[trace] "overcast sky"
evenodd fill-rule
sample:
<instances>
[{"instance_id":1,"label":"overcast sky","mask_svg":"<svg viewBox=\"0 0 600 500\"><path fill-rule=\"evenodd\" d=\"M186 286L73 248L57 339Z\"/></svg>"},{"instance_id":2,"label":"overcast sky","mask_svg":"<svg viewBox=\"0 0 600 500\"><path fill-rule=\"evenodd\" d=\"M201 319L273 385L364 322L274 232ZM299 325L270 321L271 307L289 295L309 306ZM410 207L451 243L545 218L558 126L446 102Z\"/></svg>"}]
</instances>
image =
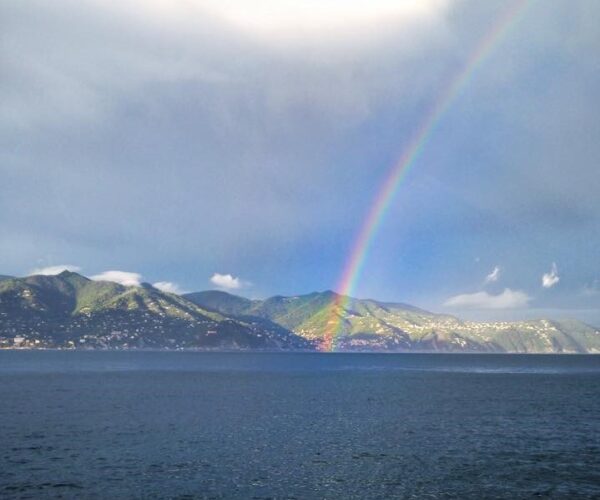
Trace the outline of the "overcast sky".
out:
<instances>
[{"instance_id":1,"label":"overcast sky","mask_svg":"<svg viewBox=\"0 0 600 500\"><path fill-rule=\"evenodd\" d=\"M385 175L400 156L412 132L481 39L492 29L507 1L446 0L296 1L288 0L120 0L23 0L0 3L0 274L22 275L70 265L89 276L157 283L173 292L217 287L253 297L334 289L356 234ZM574 316L600 324L600 59L600 3L595 0L531 1L515 24L491 51L443 118L419 160L401 186L384 221L356 289L356 296L408 302L427 308L481 318Z\"/></svg>"}]
</instances>

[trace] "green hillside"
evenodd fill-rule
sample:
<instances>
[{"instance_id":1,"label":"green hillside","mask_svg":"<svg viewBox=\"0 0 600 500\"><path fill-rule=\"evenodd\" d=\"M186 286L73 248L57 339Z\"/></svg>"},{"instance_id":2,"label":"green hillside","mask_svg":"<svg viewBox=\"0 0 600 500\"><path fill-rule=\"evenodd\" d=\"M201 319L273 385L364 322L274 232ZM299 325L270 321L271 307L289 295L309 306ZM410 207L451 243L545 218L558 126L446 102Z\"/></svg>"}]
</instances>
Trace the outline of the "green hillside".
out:
<instances>
[{"instance_id":1,"label":"green hillside","mask_svg":"<svg viewBox=\"0 0 600 500\"><path fill-rule=\"evenodd\" d=\"M150 347L187 348L309 348L307 342L277 325L270 326L260 319L246 321L229 317L221 313L205 309L177 295L163 292L149 285L127 287L111 282L93 281L76 273L66 271L56 276L33 276L0 281L0 345L9 346L16 344L33 347L86 347L107 348Z\"/></svg>"},{"instance_id":2,"label":"green hillside","mask_svg":"<svg viewBox=\"0 0 600 500\"><path fill-rule=\"evenodd\" d=\"M337 350L396 350L462 352L576 353L600 353L600 330L578 321L553 321L543 320L512 322L479 322L463 321L453 316L436 314L408 305L350 298L342 300L332 291L289 297L277 296L262 301L245 299L222 292L210 291L185 296L200 306L245 317L254 316L270 320L317 344L323 343L325 332L337 331L335 345Z\"/></svg>"},{"instance_id":3,"label":"green hillside","mask_svg":"<svg viewBox=\"0 0 600 500\"><path fill-rule=\"evenodd\" d=\"M479 322L463 321L453 316L436 314L404 304L341 297L330 291L289 297L277 296L262 300L252 300L219 291L200 292L182 296L163 292L147 284L126 287L112 282L93 281L76 273L66 271L58 275L11 278L0 281L0 347L113 348L162 348L181 349L200 348L229 349L303 349L325 348L327 332L335 332L335 350L368 351L515 352L524 353L600 353L600 330L575 320L563 321L538 320L514 322Z\"/></svg>"}]
</instances>

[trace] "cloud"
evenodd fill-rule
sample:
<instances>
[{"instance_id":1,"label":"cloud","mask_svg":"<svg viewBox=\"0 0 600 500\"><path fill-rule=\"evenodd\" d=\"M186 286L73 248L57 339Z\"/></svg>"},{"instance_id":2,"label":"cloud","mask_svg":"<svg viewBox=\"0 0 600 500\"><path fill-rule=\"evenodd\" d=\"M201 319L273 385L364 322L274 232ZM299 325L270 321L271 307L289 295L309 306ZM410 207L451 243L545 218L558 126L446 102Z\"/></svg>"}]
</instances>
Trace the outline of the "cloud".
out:
<instances>
[{"instance_id":1,"label":"cloud","mask_svg":"<svg viewBox=\"0 0 600 500\"><path fill-rule=\"evenodd\" d=\"M78 272L82 269L78 266L72 265L56 265L54 266L50 266L41 268L37 268L30 271L29 275L55 275L59 274L64 271Z\"/></svg>"},{"instance_id":2,"label":"cloud","mask_svg":"<svg viewBox=\"0 0 600 500\"><path fill-rule=\"evenodd\" d=\"M250 283L241 280L240 278L232 276L231 274L224 274L214 273L210 280L213 284L220 288L229 289L239 289L250 285Z\"/></svg>"},{"instance_id":3,"label":"cloud","mask_svg":"<svg viewBox=\"0 0 600 500\"><path fill-rule=\"evenodd\" d=\"M220 0L203 0L200 5L224 18L234 26L261 35L293 36L299 32L303 34L310 32L322 33L333 30L337 33L347 31L356 36L357 29L373 26L392 19L403 26L437 17L444 13L449 0L421 0L409 2L399 2L395 0L373 0L369 2L349 2L345 0L322 0L309 5L295 0L257 0L250 2L243 0L224 2Z\"/></svg>"},{"instance_id":4,"label":"cloud","mask_svg":"<svg viewBox=\"0 0 600 500\"><path fill-rule=\"evenodd\" d=\"M380 0L365 4L332 0L307 4L293 0L232 1L200 0L185 2L126 0L119 2L78 2L63 0L48 4L26 0L13 5L4 5L2 13L6 20L6 49L0 50L8 77L3 84L1 123L29 128L61 122L111 120L122 99L137 106L145 100L137 93L143 88L192 83L200 85L200 105L205 113L209 111L202 97L217 83L220 87L218 102L210 105L231 120L239 111L239 92L252 92L257 105L265 94L267 106L280 105L283 98L295 112L297 98L309 105L331 105L347 92L353 93L340 101L343 107L353 107L353 99L364 97L363 92L369 86L368 100L379 94L381 82L365 70L362 83L355 81L358 74L346 54L349 44L360 57L366 43L390 33L403 39L393 52L408 55L413 48L445 34L444 29L431 29L432 24L442 26L451 0L422 0L415 2ZM289 67L290 56L303 66L299 71ZM246 69L249 64L256 69L250 79ZM40 89L44 89L43 97L31 99ZM326 52L333 48L338 53L334 59ZM353 85L347 86L348 72L352 75ZM232 94L241 81L246 83ZM380 77L390 79L385 70ZM322 75L328 67L330 75ZM330 81L337 76L336 85ZM336 62L348 67L340 68Z\"/></svg>"},{"instance_id":5,"label":"cloud","mask_svg":"<svg viewBox=\"0 0 600 500\"><path fill-rule=\"evenodd\" d=\"M130 272L114 270L110 270L90 277L91 279L97 281L109 281L118 283L124 286L140 286L142 277L141 274Z\"/></svg>"},{"instance_id":6,"label":"cloud","mask_svg":"<svg viewBox=\"0 0 600 500\"><path fill-rule=\"evenodd\" d=\"M498 281L500 274L500 268L499 266L495 266L491 273L488 274L485 279L485 283L487 284L492 283Z\"/></svg>"},{"instance_id":7,"label":"cloud","mask_svg":"<svg viewBox=\"0 0 600 500\"><path fill-rule=\"evenodd\" d=\"M74 250L72 234L81 234L82 252L90 253L89 241L133 240L133 253L169 250L179 258L184 251L194 254L199 247L228 262L239 247L251 252L282 255L280 246L293 246L352 221L342 200L347 200L345 189L353 189L353 172L339 176L338 168L349 163L342 158L332 169L332 140L339 144L340 155L345 157L344 136L380 110L394 112L387 103L412 111L454 63L454 58L423 65L421 55L439 49L450 56L446 43L450 35L444 30L430 30L429 20L443 24L449 0L402 1L376 0L367 7L358 2L330 0L309 6L292 0L243 1L196 0L183 2L131 0L112 2L58 0L53 3L25 0L2 6L6 43L0 44L0 58L6 67L0 87L0 127L3 144L1 168L11 169L11 174L0 188L0 203L20 215L10 219L14 234L31 225L22 221L36 220L52 241ZM302 48L248 35L263 21L281 25L280 34L298 38ZM344 16L348 15L370 27L377 37L355 37L355 26L346 28L347 38L341 41L326 25L331 21L347 26ZM320 38L287 27L288 22L325 27ZM178 175L165 179L161 165L176 155ZM222 225L198 219L194 213L218 210ZM23 132L32 144L25 155L15 153ZM48 146L56 140L71 144L71 153ZM372 177L358 161L352 166L358 176ZM182 228L200 227L181 244ZM163 227L161 246L153 245L156 227ZM216 256L198 276L221 266ZM43 231L29 230L33 240L41 240ZM391 23L387 32L372 17ZM17 193L25 191L31 196L17 203ZM139 142L136 147L127 139L133 133ZM94 185L90 193L75 186ZM91 125L80 134L77 124Z\"/></svg>"},{"instance_id":8,"label":"cloud","mask_svg":"<svg viewBox=\"0 0 600 500\"><path fill-rule=\"evenodd\" d=\"M522 291L505 288L503 292L496 295L490 294L484 291L470 294L462 294L449 298L444 304L445 307L475 309L513 309L526 307L532 298Z\"/></svg>"},{"instance_id":9,"label":"cloud","mask_svg":"<svg viewBox=\"0 0 600 500\"><path fill-rule=\"evenodd\" d=\"M153 284L154 287L162 291L175 294L180 295L186 292L179 287L176 283L171 282L161 281L162 282L157 282Z\"/></svg>"},{"instance_id":10,"label":"cloud","mask_svg":"<svg viewBox=\"0 0 600 500\"><path fill-rule=\"evenodd\" d=\"M551 272L543 274L542 279L542 286L549 289L556 285L560 280L556 263L552 264Z\"/></svg>"},{"instance_id":11,"label":"cloud","mask_svg":"<svg viewBox=\"0 0 600 500\"><path fill-rule=\"evenodd\" d=\"M485 40L507 5L502 1L452 0L438 11L397 17L376 0L371 13L386 20L373 22L368 14L360 27L338 15L343 28L314 33L318 24L330 24L334 2L295 2L305 13L283 11L293 0L270 0L276 15L265 17L267 0L125 0L121 2L20 0L0 4L2 23L0 102L0 213L12 215L0 218L0 261L7 272L55 262L77 262L87 269L112 269L117 254L121 269L135 269L148 277L161 267L175 273L163 278L206 282L217 268L260 278L266 293L288 293L333 287L351 241L380 183L423 120L481 40ZM485 271L464 256L481 256L481 263L502 254L502 266L518 279L511 287L526 290L529 282L538 285L546 264L563 255L581 255L570 259L569 276L589 277L598 271L592 257L600 242L599 151L598 84L594 67L600 35L597 25L600 3L559 1L531 6L485 57L438 125L400 196L393 198L385 227L375 237L382 259L373 259L356 293L419 301L421 296L436 297L440 274L451 268L456 275L455 290L466 291L472 282L482 286ZM539 297L547 308L571 292L562 283ZM426 0L389 0L392 9L434 4ZM360 2L338 1L344 14L363 7ZM218 214L219 224L197 214ZM259 26L262 22L277 23L281 30ZM566 38L560 26L574 27ZM290 22L308 27L287 30ZM164 164L172 165L172 175L165 175ZM463 159L476 157L478 168Z\"/></svg>"}]
</instances>

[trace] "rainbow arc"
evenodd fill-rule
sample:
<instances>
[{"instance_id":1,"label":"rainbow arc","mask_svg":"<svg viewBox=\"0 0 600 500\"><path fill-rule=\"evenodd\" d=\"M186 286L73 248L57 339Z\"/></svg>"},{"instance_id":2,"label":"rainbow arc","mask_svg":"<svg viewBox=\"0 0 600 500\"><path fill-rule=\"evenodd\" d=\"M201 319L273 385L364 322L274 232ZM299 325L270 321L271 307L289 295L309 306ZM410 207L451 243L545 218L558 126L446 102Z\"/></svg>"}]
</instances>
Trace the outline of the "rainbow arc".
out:
<instances>
[{"instance_id":1,"label":"rainbow arc","mask_svg":"<svg viewBox=\"0 0 600 500\"><path fill-rule=\"evenodd\" d=\"M500 41L522 17L532 0L517 0L509 3L486 35L472 51L458 72L449 80L448 84L418 125L399 159L390 169L373 200L356 236L336 289L339 294L330 307L329 319L326 323L322 350L329 351L334 350L336 340L342 330L344 321L343 312L355 288L376 235L402 182L429 143L438 125L453 103L462 92L472 78L478 67L483 63Z\"/></svg>"}]
</instances>

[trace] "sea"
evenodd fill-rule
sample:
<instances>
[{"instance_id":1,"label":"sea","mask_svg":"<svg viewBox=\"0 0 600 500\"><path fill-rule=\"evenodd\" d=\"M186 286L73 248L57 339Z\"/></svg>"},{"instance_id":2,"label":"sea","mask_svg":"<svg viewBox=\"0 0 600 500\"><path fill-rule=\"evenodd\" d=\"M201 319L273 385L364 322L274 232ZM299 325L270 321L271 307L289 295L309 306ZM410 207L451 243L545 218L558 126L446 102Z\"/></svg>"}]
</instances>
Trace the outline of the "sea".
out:
<instances>
[{"instance_id":1,"label":"sea","mask_svg":"<svg viewBox=\"0 0 600 500\"><path fill-rule=\"evenodd\" d=\"M0 351L0 498L265 499L453 499L600 498L600 355L390 354L113 351Z\"/></svg>"}]
</instances>

